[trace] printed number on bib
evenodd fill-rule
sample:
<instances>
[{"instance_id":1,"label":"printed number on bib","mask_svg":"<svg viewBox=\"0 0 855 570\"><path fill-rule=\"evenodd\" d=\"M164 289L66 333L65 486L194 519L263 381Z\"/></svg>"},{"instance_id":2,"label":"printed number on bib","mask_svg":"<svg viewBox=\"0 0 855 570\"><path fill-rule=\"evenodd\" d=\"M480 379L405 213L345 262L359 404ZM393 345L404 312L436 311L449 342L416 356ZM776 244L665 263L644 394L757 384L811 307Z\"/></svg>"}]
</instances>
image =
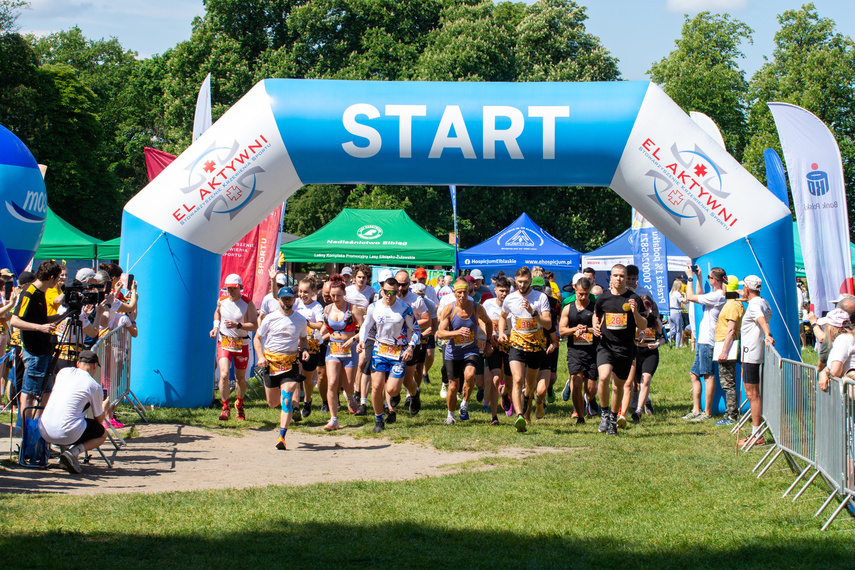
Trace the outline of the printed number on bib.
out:
<instances>
[{"instance_id":1,"label":"printed number on bib","mask_svg":"<svg viewBox=\"0 0 855 570\"><path fill-rule=\"evenodd\" d=\"M535 318L529 317L525 317L523 318L517 318L516 321L517 330L521 332L530 332L534 331L538 329L538 324Z\"/></svg>"},{"instance_id":2,"label":"printed number on bib","mask_svg":"<svg viewBox=\"0 0 855 570\"><path fill-rule=\"evenodd\" d=\"M243 345L243 337L231 337L222 335L221 338L221 345L224 350L235 352L239 352L242 351Z\"/></svg>"},{"instance_id":3,"label":"printed number on bib","mask_svg":"<svg viewBox=\"0 0 855 570\"><path fill-rule=\"evenodd\" d=\"M652 328L648 328L638 332L638 340L642 342L654 342L656 339L656 331Z\"/></svg>"},{"instance_id":4,"label":"printed number on bib","mask_svg":"<svg viewBox=\"0 0 855 570\"><path fill-rule=\"evenodd\" d=\"M349 358L351 355L351 350L344 347L345 342L339 342L331 341L329 345L330 349L330 356L336 358Z\"/></svg>"},{"instance_id":5,"label":"printed number on bib","mask_svg":"<svg viewBox=\"0 0 855 570\"><path fill-rule=\"evenodd\" d=\"M605 313L605 320L606 328L610 330L623 330L627 328L627 313Z\"/></svg>"},{"instance_id":6,"label":"printed number on bib","mask_svg":"<svg viewBox=\"0 0 855 570\"><path fill-rule=\"evenodd\" d=\"M297 361L299 353L287 354L269 353L265 351L265 358L268 362L271 376L272 375L278 374L290 371Z\"/></svg>"},{"instance_id":7,"label":"printed number on bib","mask_svg":"<svg viewBox=\"0 0 855 570\"><path fill-rule=\"evenodd\" d=\"M377 343L375 346L377 355L392 360L400 360L405 347L396 345L390 345L381 343Z\"/></svg>"},{"instance_id":8,"label":"printed number on bib","mask_svg":"<svg viewBox=\"0 0 855 570\"><path fill-rule=\"evenodd\" d=\"M593 345L593 333L587 332L580 335L575 333L574 334L574 338L573 345Z\"/></svg>"}]
</instances>

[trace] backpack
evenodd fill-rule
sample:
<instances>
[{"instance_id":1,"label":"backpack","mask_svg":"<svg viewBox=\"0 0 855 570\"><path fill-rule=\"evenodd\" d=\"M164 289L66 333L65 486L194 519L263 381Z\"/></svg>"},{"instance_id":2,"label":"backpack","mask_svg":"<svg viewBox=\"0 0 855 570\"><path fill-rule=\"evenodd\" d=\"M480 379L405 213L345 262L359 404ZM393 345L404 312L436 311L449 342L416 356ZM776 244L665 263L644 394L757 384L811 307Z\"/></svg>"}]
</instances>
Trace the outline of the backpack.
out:
<instances>
[{"instance_id":1,"label":"backpack","mask_svg":"<svg viewBox=\"0 0 855 570\"><path fill-rule=\"evenodd\" d=\"M23 421L22 438L20 448L18 461L20 465L28 467L47 467L50 453L50 445L42 436L39 428L40 422L40 418L27 418L27 411L32 410L40 409L40 407L27 407L22 415Z\"/></svg>"}]
</instances>

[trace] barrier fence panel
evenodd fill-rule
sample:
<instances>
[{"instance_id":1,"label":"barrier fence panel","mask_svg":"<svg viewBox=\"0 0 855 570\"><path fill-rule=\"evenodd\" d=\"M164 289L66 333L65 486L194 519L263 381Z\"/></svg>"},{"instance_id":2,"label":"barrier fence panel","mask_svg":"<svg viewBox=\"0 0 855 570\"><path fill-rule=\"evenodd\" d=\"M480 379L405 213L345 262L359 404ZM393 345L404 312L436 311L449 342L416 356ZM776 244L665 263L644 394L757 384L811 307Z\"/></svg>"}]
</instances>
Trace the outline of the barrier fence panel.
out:
<instances>
[{"instance_id":1,"label":"barrier fence panel","mask_svg":"<svg viewBox=\"0 0 855 570\"><path fill-rule=\"evenodd\" d=\"M843 385L842 395L843 403L843 421L845 438L844 451L842 459L843 465L843 492L847 494L850 498L850 502L855 500L855 380L848 378L843 378Z\"/></svg>"},{"instance_id":2,"label":"barrier fence panel","mask_svg":"<svg viewBox=\"0 0 855 570\"><path fill-rule=\"evenodd\" d=\"M775 434L776 440L788 453L801 459L806 462L813 463L815 459L816 429L816 393L817 371L816 367L786 359L781 359L781 432Z\"/></svg>"},{"instance_id":3,"label":"barrier fence panel","mask_svg":"<svg viewBox=\"0 0 855 570\"><path fill-rule=\"evenodd\" d=\"M91 350L97 352L101 365L100 370L102 387L107 390L111 408L125 400L129 402L143 421L147 422L142 406L133 394L130 388L132 354L131 349L131 335L127 328L122 327L112 331L98 340Z\"/></svg>"},{"instance_id":4,"label":"barrier fence panel","mask_svg":"<svg viewBox=\"0 0 855 570\"><path fill-rule=\"evenodd\" d=\"M843 491L843 449L844 413L839 378L829 377L830 386L827 392L818 389L816 399L816 433L821 434L817 441L816 448L816 466L833 490L839 493Z\"/></svg>"}]
</instances>

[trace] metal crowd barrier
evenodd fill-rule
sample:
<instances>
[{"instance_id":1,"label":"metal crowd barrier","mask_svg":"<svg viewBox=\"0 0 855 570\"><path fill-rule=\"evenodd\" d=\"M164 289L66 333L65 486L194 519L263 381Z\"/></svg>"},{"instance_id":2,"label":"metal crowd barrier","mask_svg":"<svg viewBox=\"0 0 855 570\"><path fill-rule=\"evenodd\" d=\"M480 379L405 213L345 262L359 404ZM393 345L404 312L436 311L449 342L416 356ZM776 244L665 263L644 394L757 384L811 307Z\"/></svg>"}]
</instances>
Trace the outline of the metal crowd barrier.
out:
<instances>
[{"instance_id":1,"label":"metal crowd barrier","mask_svg":"<svg viewBox=\"0 0 855 570\"><path fill-rule=\"evenodd\" d=\"M101 386L106 390L112 408L124 401L128 402L144 423L148 423L142 403L138 399L130 389L131 357L131 336L127 328L121 327L112 331L98 340L92 349L97 354L101 365L99 370ZM115 446L117 440L124 444L123 439L112 426L108 432Z\"/></svg>"},{"instance_id":2,"label":"metal crowd barrier","mask_svg":"<svg viewBox=\"0 0 855 570\"><path fill-rule=\"evenodd\" d=\"M754 468L754 472L765 464L758 477L762 476L781 455L798 476L782 496L786 497L806 476L810 475L791 501L797 501L809 486L820 477L830 493L814 516L818 516L837 498L842 500L821 529L826 530L843 509L851 504L855 505L855 474L852 466L855 455L853 422L855 417L855 380L829 377L829 390L825 392L819 388L817 367L782 358L774 348L767 346L762 376L763 427L761 434L769 431L775 442Z\"/></svg>"}]
</instances>

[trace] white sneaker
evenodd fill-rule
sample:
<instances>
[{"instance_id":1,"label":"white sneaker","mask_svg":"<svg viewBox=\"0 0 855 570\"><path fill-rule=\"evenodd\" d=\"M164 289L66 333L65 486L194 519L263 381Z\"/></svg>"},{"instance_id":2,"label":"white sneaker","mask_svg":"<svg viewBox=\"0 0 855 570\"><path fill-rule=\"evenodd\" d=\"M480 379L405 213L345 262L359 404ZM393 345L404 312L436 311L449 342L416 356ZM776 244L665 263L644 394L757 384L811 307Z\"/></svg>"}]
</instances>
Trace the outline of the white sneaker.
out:
<instances>
[{"instance_id":1,"label":"white sneaker","mask_svg":"<svg viewBox=\"0 0 855 570\"><path fill-rule=\"evenodd\" d=\"M78 474L82 473L77 456L73 454L70 450L67 450L62 453L60 457L60 461L61 465L67 469L70 473L74 473Z\"/></svg>"},{"instance_id":2,"label":"white sneaker","mask_svg":"<svg viewBox=\"0 0 855 570\"><path fill-rule=\"evenodd\" d=\"M445 422L446 425L452 425L456 423L455 419L451 416L448 416Z\"/></svg>"},{"instance_id":3,"label":"white sneaker","mask_svg":"<svg viewBox=\"0 0 855 570\"><path fill-rule=\"evenodd\" d=\"M448 389L448 385L443 383L442 386L440 393L440 397L444 399L445 398L447 397Z\"/></svg>"}]
</instances>

